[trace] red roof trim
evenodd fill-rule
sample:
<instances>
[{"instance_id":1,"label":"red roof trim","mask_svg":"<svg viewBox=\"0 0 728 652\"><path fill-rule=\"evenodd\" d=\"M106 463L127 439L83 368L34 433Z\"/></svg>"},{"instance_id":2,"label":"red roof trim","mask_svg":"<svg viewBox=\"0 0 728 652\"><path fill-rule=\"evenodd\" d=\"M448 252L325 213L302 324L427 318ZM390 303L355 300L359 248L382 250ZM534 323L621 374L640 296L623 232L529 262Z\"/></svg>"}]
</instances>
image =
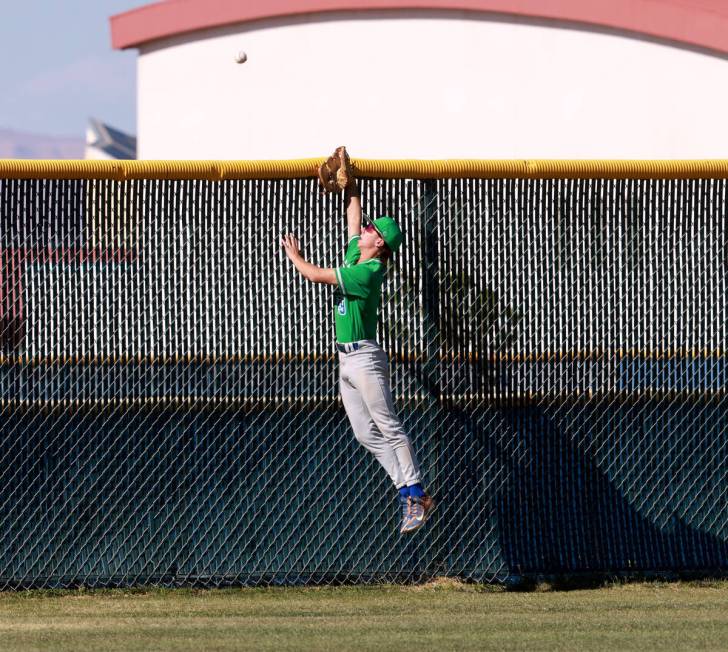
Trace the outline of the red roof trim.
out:
<instances>
[{"instance_id":1,"label":"red roof trim","mask_svg":"<svg viewBox=\"0 0 728 652\"><path fill-rule=\"evenodd\" d=\"M133 48L154 40L209 28L270 18L333 11L400 10L460 10L508 14L523 17L582 23L628 31L687 44L728 54L728 3L723 0L609 0L605 2L578 0L256 0L168 0L145 6L111 17L112 46L117 49Z\"/></svg>"}]
</instances>

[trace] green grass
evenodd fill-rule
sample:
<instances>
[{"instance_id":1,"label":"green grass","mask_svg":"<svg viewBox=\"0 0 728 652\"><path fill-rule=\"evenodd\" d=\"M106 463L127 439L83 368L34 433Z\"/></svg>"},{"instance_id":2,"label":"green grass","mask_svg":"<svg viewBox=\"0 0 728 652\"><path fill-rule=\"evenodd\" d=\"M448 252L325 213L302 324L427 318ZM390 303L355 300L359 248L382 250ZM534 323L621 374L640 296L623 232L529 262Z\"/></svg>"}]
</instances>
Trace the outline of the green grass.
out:
<instances>
[{"instance_id":1,"label":"green grass","mask_svg":"<svg viewBox=\"0 0 728 652\"><path fill-rule=\"evenodd\" d=\"M18 650L242 650L429 650L623 650L728 649L728 582L624 584L589 590L514 592L444 581L423 587L346 587L338 588L189 590L37 591L0 594L0 647L7 652Z\"/></svg>"}]
</instances>

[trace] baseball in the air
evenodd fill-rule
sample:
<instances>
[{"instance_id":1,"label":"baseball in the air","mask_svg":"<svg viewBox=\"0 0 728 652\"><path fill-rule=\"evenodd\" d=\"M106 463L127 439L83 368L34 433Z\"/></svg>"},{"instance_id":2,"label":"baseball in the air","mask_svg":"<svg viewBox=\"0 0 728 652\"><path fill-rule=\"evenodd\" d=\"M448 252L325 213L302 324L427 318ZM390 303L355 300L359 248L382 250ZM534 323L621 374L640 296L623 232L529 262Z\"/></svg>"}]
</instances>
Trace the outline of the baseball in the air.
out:
<instances>
[{"instance_id":1,"label":"baseball in the air","mask_svg":"<svg viewBox=\"0 0 728 652\"><path fill-rule=\"evenodd\" d=\"M238 64L241 64L247 61L247 56L246 52L243 51L239 51L235 59Z\"/></svg>"}]
</instances>

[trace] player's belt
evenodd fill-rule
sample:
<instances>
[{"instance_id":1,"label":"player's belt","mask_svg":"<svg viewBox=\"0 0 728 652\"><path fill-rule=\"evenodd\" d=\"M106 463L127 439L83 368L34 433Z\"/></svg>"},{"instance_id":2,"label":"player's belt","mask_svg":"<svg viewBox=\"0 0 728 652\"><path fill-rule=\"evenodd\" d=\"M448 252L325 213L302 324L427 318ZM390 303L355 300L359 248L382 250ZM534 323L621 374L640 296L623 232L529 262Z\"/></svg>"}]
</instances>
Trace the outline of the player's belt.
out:
<instances>
[{"instance_id":1,"label":"player's belt","mask_svg":"<svg viewBox=\"0 0 728 652\"><path fill-rule=\"evenodd\" d=\"M339 352L349 353L357 350L360 348L360 344L358 342L346 343L344 344L336 342L336 347Z\"/></svg>"}]
</instances>

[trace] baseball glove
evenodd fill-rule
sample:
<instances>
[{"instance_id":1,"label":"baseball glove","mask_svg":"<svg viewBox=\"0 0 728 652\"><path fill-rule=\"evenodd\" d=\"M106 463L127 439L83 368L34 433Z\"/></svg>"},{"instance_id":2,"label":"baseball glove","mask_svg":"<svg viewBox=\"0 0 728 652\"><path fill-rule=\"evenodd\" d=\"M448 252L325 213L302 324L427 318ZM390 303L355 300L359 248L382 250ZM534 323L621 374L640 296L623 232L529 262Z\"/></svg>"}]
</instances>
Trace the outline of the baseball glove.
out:
<instances>
[{"instance_id":1,"label":"baseball glove","mask_svg":"<svg viewBox=\"0 0 728 652\"><path fill-rule=\"evenodd\" d=\"M327 158L325 162L318 167L317 171L319 182L322 187L324 192L336 192L351 186L355 183L354 168L350 161L348 154L344 146L337 148L333 154Z\"/></svg>"}]
</instances>

